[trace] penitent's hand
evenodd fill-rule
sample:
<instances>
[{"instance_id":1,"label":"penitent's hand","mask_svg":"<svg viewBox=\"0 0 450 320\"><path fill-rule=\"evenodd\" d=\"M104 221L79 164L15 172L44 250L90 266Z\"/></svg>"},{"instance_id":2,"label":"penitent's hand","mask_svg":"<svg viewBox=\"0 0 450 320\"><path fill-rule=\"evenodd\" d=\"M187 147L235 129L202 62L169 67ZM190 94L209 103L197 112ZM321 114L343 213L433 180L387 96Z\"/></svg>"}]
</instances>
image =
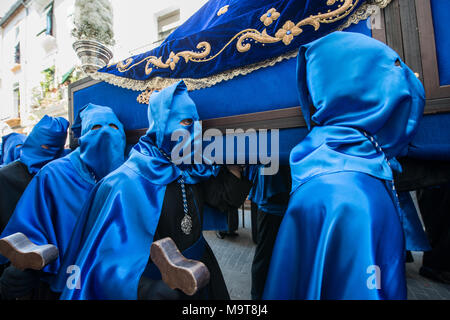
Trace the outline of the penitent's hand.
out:
<instances>
[{"instance_id":1,"label":"penitent's hand","mask_svg":"<svg viewBox=\"0 0 450 320\"><path fill-rule=\"evenodd\" d=\"M242 172L243 168L241 166L237 165L227 165L228 170L234 175L238 178L241 179L242 175Z\"/></svg>"},{"instance_id":2,"label":"penitent's hand","mask_svg":"<svg viewBox=\"0 0 450 320\"><path fill-rule=\"evenodd\" d=\"M181 291L177 289L171 289L164 281L160 280L155 280L142 276L139 283L138 288L138 300L181 300L188 299L188 296Z\"/></svg>"}]
</instances>

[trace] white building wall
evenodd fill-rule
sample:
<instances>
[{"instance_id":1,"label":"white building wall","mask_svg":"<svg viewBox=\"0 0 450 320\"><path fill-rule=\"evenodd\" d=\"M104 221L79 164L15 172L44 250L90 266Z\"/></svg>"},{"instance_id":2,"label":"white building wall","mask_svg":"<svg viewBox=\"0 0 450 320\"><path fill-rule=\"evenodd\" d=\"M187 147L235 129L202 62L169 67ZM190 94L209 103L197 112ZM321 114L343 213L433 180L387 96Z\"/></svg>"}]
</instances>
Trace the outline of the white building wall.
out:
<instances>
[{"instance_id":1,"label":"white building wall","mask_svg":"<svg viewBox=\"0 0 450 320\"><path fill-rule=\"evenodd\" d=\"M1 97L0 118L11 117L17 117L16 110L14 110L13 97L13 88L14 84L19 83L19 89L21 90L23 86L24 70L22 64L20 69L14 72L11 70L14 66L14 49L16 45L16 28L19 27L18 41L20 41L21 53L22 55L25 40L26 38L26 31L24 27L24 23L25 11L22 11L12 18L5 28L4 28L2 33L1 62L0 60L1 68ZM21 96L21 106L23 103L23 96ZM23 57L21 57L22 61L23 64Z\"/></svg>"}]
</instances>

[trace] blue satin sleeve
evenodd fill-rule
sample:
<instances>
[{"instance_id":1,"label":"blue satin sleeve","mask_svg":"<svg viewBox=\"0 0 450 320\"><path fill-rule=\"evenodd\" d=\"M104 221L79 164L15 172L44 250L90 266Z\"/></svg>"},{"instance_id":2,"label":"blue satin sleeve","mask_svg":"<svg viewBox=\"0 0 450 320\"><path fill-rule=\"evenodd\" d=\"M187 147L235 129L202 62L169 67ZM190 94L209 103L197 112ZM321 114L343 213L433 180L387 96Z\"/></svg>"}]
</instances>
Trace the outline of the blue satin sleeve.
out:
<instances>
[{"instance_id":1,"label":"blue satin sleeve","mask_svg":"<svg viewBox=\"0 0 450 320\"><path fill-rule=\"evenodd\" d=\"M80 233L85 234L80 239L82 244L74 264L79 270L79 289L76 287L71 289L66 285L60 299L72 299L76 300L93 299L118 299L122 300L137 299L138 283L148 261L152 241L159 219L165 192L165 186L156 186L124 165L118 170L104 179L94 190L90 203L86 206L82 215L86 217L84 226L78 228ZM72 258L76 255L74 251Z\"/></svg>"},{"instance_id":2,"label":"blue satin sleeve","mask_svg":"<svg viewBox=\"0 0 450 320\"><path fill-rule=\"evenodd\" d=\"M59 249L59 257L53 262L45 267L42 271L54 274L58 271L61 263L61 257L63 256L68 244L79 212L85 200L93 186L89 183L81 179L68 158L62 158L55 161L50 165L45 167L33 178L20 199L12 216L1 237L5 237L18 232L22 232L34 243L38 245L53 244Z\"/></svg>"},{"instance_id":3,"label":"blue satin sleeve","mask_svg":"<svg viewBox=\"0 0 450 320\"><path fill-rule=\"evenodd\" d=\"M340 172L315 177L297 189L291 196L287 211L280 227L273 252L263 298L269 299L406 299L405 260L404 239L399 216L383 181L363 173L353 172Z\"/></svg>"},{"instance_id":4,"label":"blue satin sleeve","mask_svg":"<svg viewBox=\"0 0 450 320\"><path fill-rule=\"evenodd\" d=\"M244 174L252 183L252 187L247 198L257 205L259 209L267 213L282 216L286 210L286 205L277 203L270 201L271 197L281 193L289 193L289 188L285 180L286 178L279 172L274 175L264 175L260 174L260 168L264 167L260 165L251 165L245 170Z\"/></svg>"}]
</instances>

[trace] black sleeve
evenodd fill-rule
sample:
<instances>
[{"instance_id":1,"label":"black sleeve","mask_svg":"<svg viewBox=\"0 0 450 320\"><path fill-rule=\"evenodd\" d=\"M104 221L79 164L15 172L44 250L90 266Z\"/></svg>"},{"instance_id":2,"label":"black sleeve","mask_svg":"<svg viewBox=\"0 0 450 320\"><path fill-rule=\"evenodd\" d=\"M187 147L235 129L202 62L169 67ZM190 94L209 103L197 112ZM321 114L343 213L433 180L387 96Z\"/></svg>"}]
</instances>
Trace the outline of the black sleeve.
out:
<instances>
[{"instance_id":1,"label":"black sleeve","mask_svg":"<svg viewBox=\"0 0 450 320\"><path fill-rule=\"evenodd\" d=\"M409 191L446 184L450 182L450 162L446 161L413 159L413 158L404 157L398 159L402 167L402 172L400 173L394 171L394 181L398 192Z\"/></svg>"},{"instance_id":2,"label":"black sleeve","mask_svg":"<svg viewBox=\"0 0 450 320\"><path fill-rule=\"evenodd\" d=\"M27 295L35 289L39 287L41 272L39 271L27 269L22 271L12 266L8 266L4 271L0 279L0 291L1 299L6 300L14 300L23 297Z\"/></svg>"},{"instance_id":3,"label":"black sleeve","mask_svg":"<svg viewBox=\"0 0 450 320\"><path fill-rule=\"evenodd\" d=\"M202 183L202 188L204 196L205 202L209 205L223 212L235 209L241 206L245 200L251 188L251 182L243 176L239 179L235 175L228 171L229 170L223 166L217 177L214 177Z\"/></svg>"}]
</instances>

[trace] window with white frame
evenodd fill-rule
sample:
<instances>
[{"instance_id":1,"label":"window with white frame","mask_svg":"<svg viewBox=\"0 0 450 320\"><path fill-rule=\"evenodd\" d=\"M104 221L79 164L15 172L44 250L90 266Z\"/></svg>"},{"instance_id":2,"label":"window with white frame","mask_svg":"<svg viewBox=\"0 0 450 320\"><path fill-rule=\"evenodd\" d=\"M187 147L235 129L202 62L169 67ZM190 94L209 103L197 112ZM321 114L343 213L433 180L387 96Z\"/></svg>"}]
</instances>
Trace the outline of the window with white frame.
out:
<instances>
[{"instance_id":1,"label":"window with white frame","mask_svg":"<svg viewBox=\"0 0 450 320\"><path fill-rule=\"evenodd\" d=\"M13 62L16 64L20 64L21 59L20 50L20 28L17 26L15 29L15 42L13 56Z\"/></svg>"},{"instance_id":2,"label":"window with white frame","mask_svg":"<svg viewBox=\"0 0 450 320\"><path fill-rule=\"evenodd\" d=\"M13 86L13 117L19 117L20 113L20 94L19 83L15 83Z\"/></svg>"},{"instance_id":3,"label":"window with white frame","mask_svg":"<svg viewBox=\"0 0 450 320\"><path fill-rule=\"evenodd\" d=\"M158 16L157 20L158 36L158 42L162 42L166 37L180 25L180 9L175 9L163 15Z\"/></svg>"},{"instance_id":4,"label":"window with white frame","mask_svg":"<svg viewBox=\"0 0 450 320\"><path fill-rule=\"evenodd\" d=\"M53 1L45 7L44 12L42 17L43 19L43 27L44 27L36 36L43 34L54 36L54 13L53 11L54 3Z\"/></svg>"}]
</instances>

